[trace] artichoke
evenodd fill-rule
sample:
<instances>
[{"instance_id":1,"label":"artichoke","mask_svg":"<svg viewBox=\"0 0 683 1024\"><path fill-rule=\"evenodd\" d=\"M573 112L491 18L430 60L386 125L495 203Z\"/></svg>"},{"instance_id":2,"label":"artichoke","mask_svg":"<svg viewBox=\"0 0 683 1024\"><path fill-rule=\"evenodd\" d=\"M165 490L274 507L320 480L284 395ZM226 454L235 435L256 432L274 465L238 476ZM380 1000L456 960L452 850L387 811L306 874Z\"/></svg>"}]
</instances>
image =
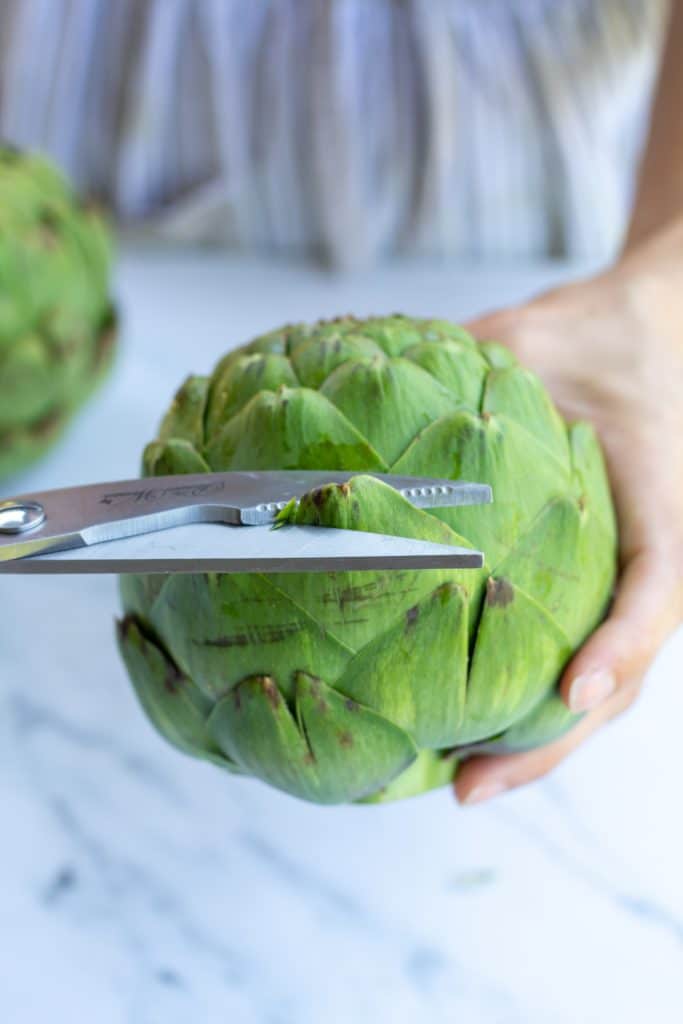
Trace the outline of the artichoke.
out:
<instances>
[{"instance_id":1,"label":"artichoke","mask_svg":"<svg viewBox=\"0 0 683 1024\"><path fill-rule=\"evenodd\" d=\"M119 626L120 649L142 705L160 732L179 748L236 772L252 774L298 797L322 803L390 799L414 794L452 780L460 758L473 751L514 751L545 743L568 729L575 721L556 693L557 679L571 654L602 619L611 596L616 560L615 520L601 453L592 428L581 422L567 427L538 379L495 342L478 344L466 331L447 322L393 317L286 326L224 356L210 377L190 377L181 388L143 460L147 475L204 471L326 468L359 471L349 484L323 486L284 511L286 521L358 529L481 548L487 557L484 570L258 575L127 576L120 582L125 616ZM493 505L421 511L368 473L375 471L469 479L493 485Z\"/></svg>"},{"instance_id":2,"label":"artichoke","mask_svg":"<svg viewBox=\"0 0 683 1024\"><path fill-rule=\"evenodd\" d=\"M112 347L114 316L108 293L110 255L107 234L100 217L80 203L61 174L45 159L0 146L0 476L14 471L39 455L53 441L76 406L86 397L107 364Z\"/></svg>"}]
</instances>

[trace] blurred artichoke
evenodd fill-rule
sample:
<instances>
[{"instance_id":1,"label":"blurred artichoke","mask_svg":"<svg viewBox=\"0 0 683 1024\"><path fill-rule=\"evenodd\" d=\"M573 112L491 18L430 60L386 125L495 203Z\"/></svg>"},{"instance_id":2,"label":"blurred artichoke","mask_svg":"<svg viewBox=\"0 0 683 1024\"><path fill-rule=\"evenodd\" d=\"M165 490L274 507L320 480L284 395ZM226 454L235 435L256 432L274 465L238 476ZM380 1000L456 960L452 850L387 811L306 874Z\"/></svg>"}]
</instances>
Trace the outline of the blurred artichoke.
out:
<instances>
[{"instance_id":1,"label":"blurred artichoke","mask_svg":"<svg viewBox=\"0 0 683 1024\"><path fill-rule=\"evenodd\" d=\"M485 570L275 575L192 575L128 577L121 581L125 617L119 631L122 652L142 704L160 732L181 749L239 772L253 774L301 798L328 803L407 796L451 780L460 756L473 749L508 752L548 742L575 721L556 693L556 683L566 661L605 614L615 575L616 525L599 445L587 424L565 425L538 379L495 343L477 344L465 331L447 322L392 317L284 327L226 355L209 378L188 378L143 457L146 474L278 468L358 469L350 485L324 487L287 511L288 521L360 529L479 547L487 554ZM421 512L364 470L487 481L494 489L494 505Z\"/></svg>"},{"instance_id":2,"label":"blurred artichoke","mask_svg":"<svg viewBox=\"0 0 683 1024\"><path fill-rule=\"evenodd\" d=\"M110 256L108 236L100 218L78 200L61 174L46 159L0 146L0 477L14 471L38 456L53 441L76 406L86 397L109 361L114 331L114 315L108 292Z\"/></svg>"}]
</instances>

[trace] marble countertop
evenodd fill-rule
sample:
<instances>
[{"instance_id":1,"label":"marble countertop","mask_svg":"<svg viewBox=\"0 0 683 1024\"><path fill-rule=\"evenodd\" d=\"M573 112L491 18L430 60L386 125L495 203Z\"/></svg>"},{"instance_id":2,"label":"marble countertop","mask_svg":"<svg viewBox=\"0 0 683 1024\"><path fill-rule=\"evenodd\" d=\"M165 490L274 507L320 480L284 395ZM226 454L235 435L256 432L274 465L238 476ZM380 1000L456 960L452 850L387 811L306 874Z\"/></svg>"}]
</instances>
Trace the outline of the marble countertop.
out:
<instances>
[{"instance_id":1,"label":"marble countertop","mask_svg":"<svg viewBox=\"0 0 683 1024\"><path fill-rule=\"evenodd\" d=\"M115 581L110 578L0 578L0 866L0 1020L13 1024L66 1020L78 1024L225 1024L415 1024L434 1019L465 1024L589 1024L599 1022L678 1024L683 1014L683 829L680 798L683 630L662 651L640 703L542 783L479 808L459 809L447 790L386 807L316 808L180 755L159 739L140 711L114 647ZM403 311L460 318L560 280L566 269L461 271L405 265L345 279L287 266L236 263L216 254L163 254L135 249L123 252L118 279L125 326L116 371L52 455L34 470L4 485L4 493L134 474L139 453L175 387L189 370L206 371L226 348L281 321L347 312Z\"/></svg>"}]
</instances>

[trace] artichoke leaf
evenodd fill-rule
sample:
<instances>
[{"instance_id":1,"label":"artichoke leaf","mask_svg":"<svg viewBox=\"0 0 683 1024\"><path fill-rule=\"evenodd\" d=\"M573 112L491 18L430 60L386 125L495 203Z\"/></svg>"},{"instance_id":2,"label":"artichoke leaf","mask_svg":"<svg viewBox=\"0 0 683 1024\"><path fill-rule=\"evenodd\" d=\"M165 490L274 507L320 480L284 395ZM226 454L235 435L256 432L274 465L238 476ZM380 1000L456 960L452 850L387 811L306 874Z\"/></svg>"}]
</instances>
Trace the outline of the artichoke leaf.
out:
<instances>
[{"instance_id":1,"label":"artichoke leaf","mask_svg":"<svg viewBox=\"0 0 683 1024\"><path fill-rule=\"evenodd\" d=\"M268 353L287 355L287 340L289 333L295 328L288 326L283 328L279 328L253 339L245 345L233 348L224 355L215 366L211 375L210 389L214 382L219 380L233 363L239 361L245 354Z\"/></svg>"},{"instance_id":2,"label":"artichoke leaf","mask_svg":"<svg viewBox=\"0 0 683 1024\"><path fill-rule=\"evenodd\" d=\"M149 611L149 621L156 633L164 638L172 658L208 697L219 698L246 676L271 676L289 697L294 673L299 670L323 674L332 679L340 675L353 652L323 628L293 599L276 588L267 576L256 574L211 574L171 575Z\"/></svg>"},{"instance_id":3,"label":"artichoke leaf","mask_svg":"<svg viewBox=\"0 0 683 1024\"><path fill-rule=\"evenodd\" d=\"M149 617L155 602L165 587L170 578L170 575L160 573L148 574L131 574L119 575L118 584L122 605L126 610L126 614L135 616L141 621L146 621Z\"/></svg>"},{"instance_id":4,"label":"artichoke leaf","mask_svg":"<svg viewBox=\"0 0 683 1024\"><path fill-rule=\"evenodd\" d=\"M414 797L432 789L447 785L455 779L459 762L451 752L442 753L428 748L419 751L414 761L400 774L385 786L359 801L363 803L382 803Z\"/></svg>"},{"instance_id":5,"label":"artichoke leaf","mask_svg":"<svg viewBox=\"0 0 683 1024\"><path fill-rule=\"evenodd\" d=\"M254 396L209 442L204 453L208 463L213 471L284 469L353 469L385 472L388 468L385 462L353 425L324 395L310 389L281 387L275 392L263 391Z\"/></svg>"},{"instance_id":6,"label":"artichoke leaf","mask_svg":"<svg viewBox=\"0 0 683 1024\"><path fill-rule=\"evenodd\" d=\"M153 725L172 744L186 753L215 763L232 771L239 770L233 761L223 754L213 740L206 723L213 704L205 698L191 680L183 674L136 619L129 615L117 625L118 646L141 704Z\"/></svg>"},{"instance_id":7,"label":"artichoke leaf","mask_svg":"<svg viewBox=\"0 0 683 1024\"><path fill-rule=\"evenodd\" d=\"M434 417L451 412L453 408L453 396L441 383L416 364L406 359L379 356L371 360L351 360L334 370L320 388L320 393L329 399L359 431L382 457L388 465L392 465L418 432L432 421ZM395 417L387 417L386 408L396 409Z\"/></svg>"},{"instance_id":8,"label":"artichoke leaf","mask_svg":"<svg viewBox=\"0 0 683 1024\"><path fill-rule=\"evenodd\" d=\"M406 350L404 356L427 372L451 392L455 403L473 411L479 411L482 398L484 384L489 368L487 363L477 349L462 341L431 342L425 341Z\"/></svg>"},{"instance_id":9,"label":"artichoke leaf","mask_svg":"<svg viewBox=\"0 0 683 1024\"><path fill-rule=\"evenodd\" d=\"M189 375L176 393L169 409L162 421L159 431L158 441L181 440L189 442L197 449L201 449L204 442L204 421L209 385L208 377Z\"/></svg>"},{"instance_id":10,"label":"artichoke leaf","mask_svg":"<svg viewBox=\"0 0 683 1024\"><path fill-rule=\"evenodd\" d=\"M447 525L413 504L393 486L375 477L360 473L343 484L327 484L304 495L296 502L290 503L278 518L278 522L288 522L300 525L316 525L415 538L442 544L468 544Z\"/></svg>"},{"instance_id":11,"label":"artichoke leaf","mask_svg":"<svg viewBox=\"0 0 683 1024\"><path fill-rule=\"evenodd\" d=\"M602 526L586 507L582 508L572 496L554 499L542 511L508 556L496 569L496 574L502 578L514 580L516 586L542 606L567 636L573 646L578 647L601 620L612 588L614 568L614 552ZM577 592L582 593L582 601L575 600Z\"/></svg>"},{"instance_id":12,"label":"artichoke leaf","mask_svg":"<svg viewBox=\"0 0 683 1024\"><path fill-rule=\"evenodd\" d=\"M391 627L446 580L456 583L467 596L471 608L478 603L487 572L483 570L402 570L378 573L364 572L272 575L268 578L283 592L289 595L326 630L355 652ZM300 524L312 524L415 538L444 544L468 547L470 543L432 515L415 507L392 487L373 477L358 476L341 486L332 484L303 496L298 505L294 503L286 510L285 521Z\"/></svg>"},{"instance_id":13,"label":"artichoke leaf","mask_svg":"<svg viewBox=\"0 0 683 1024\"><path fill-rule=\"evenodd\" d=\"M547 449L509 418L485 413L479 416L464 409L447 416L441 417L419 434L391 469L397 474L420 475L427 466L432 476L489 483L493 488L494 500L491 505L436 509L430 513L445 522L472 545L483 550L488 563L493 570L508 553L548 501L567 490L568 467L547 456Z\"/></svg>"},{"instance_id":14,"label":"artichoke leaf","mask_svg":"<svg viewBox=\"0 0 683 1024\"><path fill-rule=\"evenodd\" d=\"M145 476L153 476L183 474L193 474L209 472L208 465L190 441L170 439L166 441L150 442L146 447L143 454L142 469Z\"/></svg>"},{"instance_id":15,"label":"artichoke leaf","mask_svg":"<svg viewBox=\"0 0 683 1024\"><path fill-rule=\"evenodd\" d=\"M60 390L54 374L58 369L43 339L38 334L27 334L15 341L14 346L0 356L0 395L4 397L0 405L0 429L26 426L38 420L59 398Z\"/></svg>"},{"instance_id":16,"label":"artichoke leaf","mask_svg":"<svg viewBox=\"0 0 683 1024\"><path fill-rule=\"evenodd\" d=\"M537 706L492 741L477 744L477 753L509 753L529 750L549 743L561 737L580 721L583 716L571 712L556 690L552 690Z\"/></svg>"},{"instance_id":17,"label":"artichoke leaf","mask_svg":"<svg viewBox=\"0 0 683 1024\"><path fill-rule=\"evenodd\" d=\"M557 459L563 467L569 464L569 446L565 424L538 377L530 371L518 366L493 370L488 376L483 394L482 411L503 415L517 424L520 428L530 433L538 444L547 450L547 456Z\"/></svg>"},{"instance_id":18,"label":"artichoke leaf","mask_svg":"<svg viewBox=\"0 0 683 1024\"><path fill-rule=\"evenodd\" d=\"M246 771L255 774L292 795L325 804L356 800L384 786L405 769L416 756L415 746L406 734L374 712L341 695L319 678L302 672L296 672L294 689L295 715L290 710L272 677L254 676L241 681L228 696L218 701L209 719L209 727L215 741L226 754Z\"/></svg>"},{"instance_id":19,"label":"artichoke leaf","mask_svg":"<svg viewBox=\"0 0 683 1024\"><path fill-rule=\"evenodd\" d=\"M468 647L467 599L461 588L447 581L411 608L390 628L366 644L349 663L335 685L340 692L364 703L409 733L420 747L433 748L448 747L456 742L464 712L467 672Z\"/></svg>"},{"instance_id":20,"label":"artichoke leaf","mask_svg":"<svg viewBox=\"0 0 683 1024\"><path fill-rule=\"evenodd\" d=\"M422 334L421 329L423 322L399 314L387 317L371 317L362 321L349 318L345 321L349 330L375 342L388 357L400 357L406 349L422 340Z\"/></svg>"},{"instance_id":21,"label":"artichoke leaf","mask_svg":"<svg viewBox=\"0 0 683 1024\"><path fill-rule=\"evenodd\" d=\"M299 381L288 358L282 354L253 352L244 354L229 363L220 375L212 378L206 423L207 436L212 437L217 430L243 408L256 395L263 391L276 391L279 386L298 387Z\"/></svg>"},{"instance_id":22,"label":"artichoke leaf","mask_svg":"<svg viewBox=\"0 0 683 1024\"><path fill-rule=\"evenodd\" d=\"M491 577L487 584L486 596L478 629L467 687L464 721L458 739L459 744L473 742L503 731L537 705L554 687L573 650L570 641L546 611L512 582L504 578Z\"/></svg>"},{"instance_id":23,"label":"artichoke leaf","mask_svg":"<svg viewBox=\"0 0 683 1024\"><path fill-rule=\"evenodd\" d=\"M22 428L16 428L5 431L0 428L0 476L11 473L27 464L40 454L62 430L69 413L69 408L64 408L59 411L51 410L42 418L35 423Z\"/></svg>"},{"instance_id":24,"label":"artichoke leaf","mask_svg":"<svg viewBox=\"0 0 683 1024\"><path fill-rule=\"evenodd\" d=\"M435 342L446 344L453 342L461 346L477 350L479 346L472 334L464 326L442 319L429 318L414 320L415 326L422 340L429 342ZM405 354L405 348L402 353Z\"/></svg>"},{"instance_id":25,"label":"artichoke leaf","mask_svg":"<svg viewBox=\"0 0 683 1024\"><path fill-rule=\"evenodd\" d=\"M482 340L478 346L481 353L493 369L504 369L514 367L518 365L517 360L511 350L502 344L491 340Z\"/></svg>"},{"instance_id":26,"label":"artichoke leaf","mask_svg":"<svg viewBox=\"0 0 683 1024\"><path fill-rule=\"evenodd\" d=\"M115 319L108 296L109 248L106 227L93 211L85 207L56 168L39 156L0 146L0 474L9 473L35 459L53 442L76 407L90 394L108 364Z\"/></svg>"},{"instance_id":27,"label":"artichoke leaf","mask_svg":"<svg viewBox=\"0 0 683 1024\"><path fill-rule=\"evenodd\" d=\"M617 523L603 456L594 428L586 422L573 423L569 431L573 474L576 491L580 502L588 507L593 517L603 525L605 534L605 542L613 553L616 549L617 537Z\"/></svg>"},{"instance_id":28,"label":"artichoke leaf","mask_svg":"<svg viewBox=\"0 0 683 1024\"><path fill-rule=\"evenodd\" d=\"M299 379L304 386L317 389L337 367L350 360L369 360L376 356L383 354L381 349L373 340L349 334L336 337L326 337L321 340L314 338L308 338L302 343L292 348L291 361Z\"/></svg>"}]
</instances>

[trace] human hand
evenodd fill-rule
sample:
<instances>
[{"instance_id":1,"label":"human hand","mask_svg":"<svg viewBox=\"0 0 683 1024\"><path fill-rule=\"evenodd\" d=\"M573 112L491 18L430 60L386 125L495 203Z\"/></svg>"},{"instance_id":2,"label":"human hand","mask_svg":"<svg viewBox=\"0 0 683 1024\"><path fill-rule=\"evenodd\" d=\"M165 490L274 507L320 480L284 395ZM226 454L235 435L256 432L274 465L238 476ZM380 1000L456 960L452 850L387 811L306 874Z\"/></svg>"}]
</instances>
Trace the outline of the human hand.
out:
<instances>
[{"instance_id":1,"label":"human hand","mask_svg":"<svg viewBox=\"0 0 683 1024\"><path fill-rule=\"evenodd\" d=\"M463 803L476 803L545 775L601 725L630 706L638 694L646 671L663 643L683 618L683 223L630 254L609 271L591 279L554 290L530 302L483 317L467 325L476 338L501 341L542 378L566 419L591 421L603 445L616 508L620 534L620 575L611 614L569 662L560 682L560 693L570 709L587 713L563 738L531 752L474 757L463 763L455 783L456 796Z\"/></svg>"}]
</instances>

